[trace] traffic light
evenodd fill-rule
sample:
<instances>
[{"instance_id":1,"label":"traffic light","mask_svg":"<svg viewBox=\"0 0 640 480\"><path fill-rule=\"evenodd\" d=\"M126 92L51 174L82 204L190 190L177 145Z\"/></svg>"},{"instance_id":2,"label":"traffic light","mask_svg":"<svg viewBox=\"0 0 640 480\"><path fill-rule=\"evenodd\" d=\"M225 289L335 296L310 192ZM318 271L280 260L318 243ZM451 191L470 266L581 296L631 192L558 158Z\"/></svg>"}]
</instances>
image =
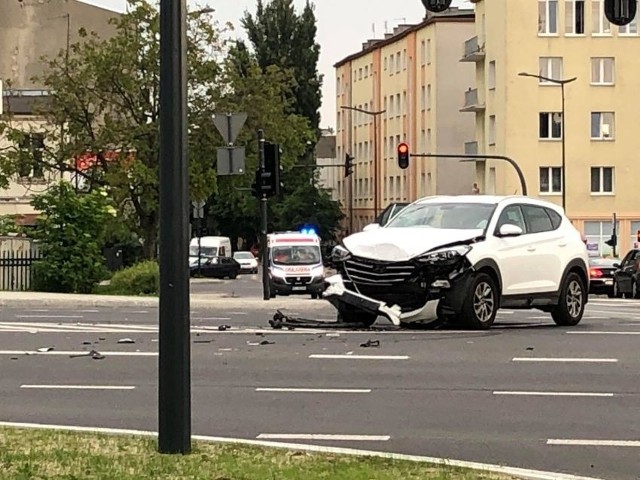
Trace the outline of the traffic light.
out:
<instances>
[{"instance_id":1,"label":"traffic light","mask_svg":"<svg viewBox=\"0 0 640 480\"><path fill-rule=\"evenodd\" d=\"M404 169L408 168L409 164L409 160L410 156L408 144L403 142L397 146L398 164L399 168Z\"/></svg>"},{"instance_id":2,"label":"traffic light","mask_svg":"<svg viewBox=\"0 0 640 480\"><path fill-rule=\"evenodd\" d=\"M261 174L261 191L268 196L275 196L279 195L282 185L281 183L280 146L266 141L264 145L265 169Z\"/></svg>"},{"instance_id":3,"label":"traffic light","mask_svg":"<svg viewBox=\"0 0 640 480\"><path fill-rule=\"evenodd\" d=\"M632 22L636 16L637 10L637 0L605 0L604 5L604 12L607 19L612 23L618 26L623 26Z\"/></svg>"},{"instance_id":4,"label":"traffic light","mask_svg":"<svg viewBox=\"0 0 640 480\"><path fill-rule=\"evenodd\" d=\"M605 241L606 244L613 248L615 248L617 245L617 236L616 234L612 234L609 240Z\"/></svg>"},{"instance_id":5,"label":"traffic light","mask_svg":"<svg viewBox=\"0 0 640 480\"><path fill-rule=\"evenodd\" d=\"M427 10L435 13L439 13L445 11L451 6L452 0L422 0L423 5Z\"/></svg>"},{"instance_id":6,"label":"traffic light","mask_svg":"<svg viewBox=\"0 0 640 480\"><path fill-rule=\"evenodd\" d=\"M344 176L346 177L350 176L353 172L353 163L354 157L347 153L345 155L345 172Z\"/></svg>"}]
</instances>

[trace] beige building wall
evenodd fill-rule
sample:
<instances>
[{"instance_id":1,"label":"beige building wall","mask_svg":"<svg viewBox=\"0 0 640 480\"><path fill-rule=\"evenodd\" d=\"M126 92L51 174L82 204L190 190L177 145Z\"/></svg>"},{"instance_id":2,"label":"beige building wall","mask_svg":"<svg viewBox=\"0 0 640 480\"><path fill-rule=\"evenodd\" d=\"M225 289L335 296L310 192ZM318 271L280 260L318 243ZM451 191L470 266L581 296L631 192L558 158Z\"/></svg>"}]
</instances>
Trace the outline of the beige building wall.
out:
<instances>
[{"instance_id":1,"label":"beige building wall","mask_svg":"<svg viewBox=\"0 0 640 480\"><path fill-rule=\"evenodd\" d=\"M46 66L41 60L42 56L53 57L66 48L68 36L71 45L78 40L78 30L82 27L88 32L95 32L104 38L112 33L114 27L108 23L110 18L117 16L116 12L104 9L74 0L57 0L44 2L37 0L1 0L0 5L0 66L0 79L11 80L12 88L32 88L42 86L33 84L32 77L40 75Z\"/></svg>"},{"instance_id":2,"label":"beige building wall","mask_svg":"<svg viewBox=\"0 0 640 480\"><path fill-rule=\"evenodd\" d=\"M640 208L636 199L637 148L634 136L640 121L640 111L629 100L636 96L640 66L637 53L640 48L637 21L629 27L610 26L603 15L603 0L584 0L584 15L574 13L574 1L547 1L515 2L507 0L480 0L476 2L476 32L480 51L466 57L476 65L477 100L467 95L464 109L475 115L478 147L481 153L506 155L516 160L525 172L529 195L562 204L562 191L564 187L566 213L587 237L593 255L608 255L612 250L604 243L612 233L612 216L616 212L618 220L618 254L623 254L637 242L636 232L640 227ZM476 174L482 193L521 194L521 188L513 169L501 161L477 162ZM565 132L553 123L561 121L562 91L560 86L531 77L519 76L521 72L561 79L577 78L565 86ZM561 185L562 135L564 135L566 185Z\"/></svg>"},{"instance_id":3,"label":"beige building wall","mask_svg":"<svg viewBox=\"0 0 640 480\"><path fill-rule=\"evenodd\" d=\"M451 9L447 14L426 19L418 25L401 25L383 39L368 41L361 50L336 64L337 100L337 155L342 163L347 152L355 157L355 167L353 176L337 180L336 196L345 206L354 232L359 230L374 219L389 203L413 201L424 195L469 193L474 179L473 165L455 160L412 157L409 168L403 170L398 167L396 149L399 142L408 142L412 153L463 153L465 141L474 136L474 119L460 112L457 97L461 89L474 83L474 65L459 62L459 45L474 32L473 12ZM341 108L345 106L377 113L373 115ZM353 192L352 209L349 208L350 188ZM375 158L376 150L378 155L377 172Z\"/></svg>"}]
</instances>

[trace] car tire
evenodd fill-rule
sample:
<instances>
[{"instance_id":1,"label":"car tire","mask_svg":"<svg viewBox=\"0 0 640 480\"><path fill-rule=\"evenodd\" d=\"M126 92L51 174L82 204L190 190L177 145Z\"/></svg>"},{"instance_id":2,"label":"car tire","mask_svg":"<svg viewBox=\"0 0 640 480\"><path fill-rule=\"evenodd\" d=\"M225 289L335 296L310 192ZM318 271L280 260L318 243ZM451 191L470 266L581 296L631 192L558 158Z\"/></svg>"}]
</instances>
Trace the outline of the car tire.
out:
<instances>
[{"instance_id":1,"label":"car tire","mask_svg":"<svg viewBox=\"0 0 640 480\"><path fill-rule=\"evenodd\" d=\"M632 288L630 298L635 299L640 299L640 293L638 290L638 286L637 281L633 280L632 283Z\"/></svg>"},{"instance_id":2,"label":"car tire","mask_svg":"<svg viewBox=\"0 0 640 480\"><path fill-rule=\"evenodd\" d=\"M622 294L619 290L618 284L614 279L613 283L612 292L612 297L615 298L622 298L623 295Z\"/></svg>"},{"instance_id":3,"label":"car tire","mask_svg":"<svg viewBox=\"0 0 640 480\"><path fill-rule=\"evenodd\" d=\"M337 320L341 323L359 323L365 326L365 327L369 327L373 325L377 319L378 315L369 313L352 310L339 310Z\"/></svg>"},{"instance_id":4,"label":"car tire","mask_svg":"<svg viewBox=\"0 0 640 480\"><path fill-rule=\"evenodd\" d=\"M228 276L229 276L229 279L236 279L238 275L238 273L237 271L233 271L231 272L230 272Z\"/></svg>"},{"instance_id":5,"label":"car tire","mask_svg":"<svg viewBox=\"0 0 640 480\"><path fill-rule=\"evenodd\" d=\"M318 294L316 292L312 292L311 295L311 299L316 300L314 299L318 299Z\"/></svg>"},{"instance_id":6,"label":"car tire","mask_svg":"<svg viewBox=\"0 0 640 480\"><path fill-rule=\"evenodd\" d=\"M555 323L560 326L576 326L581 320L584 313L587 297L585 283L581 276L574 272L570 272L567 276L562 286L559 303L551 312L552 317Z\"/></svg>"},{"instance_id":7,"label":"car tire","mask_svg":"<svg viewBox=\"0 0 640 480\"><path fill-rule=\"evenodd\" d=\"M465 300L460 311L460 322L467 328L475 330L484 330L489 329L494 322L497 313L499 293L496 283L492 277L484 273L478 273L473 279L471 283L470 294Z\"/></svg>"}]
</instances>

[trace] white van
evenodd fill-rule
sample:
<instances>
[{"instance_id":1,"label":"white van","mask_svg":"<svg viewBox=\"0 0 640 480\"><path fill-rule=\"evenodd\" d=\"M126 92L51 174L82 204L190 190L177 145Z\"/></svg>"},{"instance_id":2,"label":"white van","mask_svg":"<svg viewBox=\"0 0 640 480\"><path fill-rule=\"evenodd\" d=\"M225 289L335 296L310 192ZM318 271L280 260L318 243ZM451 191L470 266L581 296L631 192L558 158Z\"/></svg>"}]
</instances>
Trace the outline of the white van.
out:
<instances>
[{"instance_id":1,"label":"white van","mask_svg":"<svg viewBox=\"0 0 640 480\"><path fill-rule=\"evenodd\" d=\"M270 233L267 240L268 254L268 266L271 297L278 295L305 294L310 294L313 299L320 298L324 287L324 270L320 246L320 238L314 234L294 232Z\"/></svg>"},{"instance_id":2,"label":"white van","mask_svg":"<svg viewBox=\"0 0 640 480\"><path fill-rule=\"evenodd\" d=\"M198 252L204 257L232 257L232 251L230 237L210 236L204 236L206 237L193 238L190 243L189 255L192 259L194 256L197 262Z\"/></svg>"}]
</instances>

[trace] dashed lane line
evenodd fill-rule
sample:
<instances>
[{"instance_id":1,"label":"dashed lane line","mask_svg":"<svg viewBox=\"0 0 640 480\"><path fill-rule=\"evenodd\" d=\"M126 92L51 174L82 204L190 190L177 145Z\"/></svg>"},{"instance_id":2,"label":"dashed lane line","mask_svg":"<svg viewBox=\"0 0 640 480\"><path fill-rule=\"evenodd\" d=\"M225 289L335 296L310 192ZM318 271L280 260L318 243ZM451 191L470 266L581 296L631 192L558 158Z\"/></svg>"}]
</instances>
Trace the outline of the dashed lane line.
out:
<instances>
[{"instance_id":1,"label":"dashed lane line","mask_svg":"<svg viewBox=\"0 0 640 480\"><path fill-rule=\"evenodd\" d=\"M329 434L279 434L261 433L256 437L257 439L286 440L308 440L331 441L388 441L391 437L388 435L351 435Z\"/></svg>"},{"instance_id":2,"label":"dashed lane line","mask_svg":"<svg viewBox=\"0 0 640 480\"><path fill-rule=\"evenodd\" d=\"M492 395L519 396L541 396L564 397L614 397L614 393L585 392L555 392L533 391L494 391Z\"/></svg>"},{"instance_id":3,"label":"dashed lane line","mask_svg":"<svg viewBox=\"0 0 640 480\"><path fill-rule=\"evenodd\" d=\"M290 388L268 387L259 387L254 390L257 392L289 393L333 393L356 394L371 393L372 389L333 389L311 388Z\"/></svg>"},{"instance_id":4,"label":"dashed lane line","mask_svg":"<svg viewBox=\"0 0 640 480\"><path fill-rule=\"evenodd\" d=\"M578 439L547 439L547 445L566 446L578 446L601 447L631 447L640 448L640 440L600 440Z\"/></svg>"},{"instance_id":5,"label":"dashed lane line","mask_svg":"<svg viewBox=\"0 0 640 480\"><path fill-rule=\"evenodd\" d=\"M133 386L129 386L99 385L50 385L44 384L40 385L36 384L25 384L20 386L21 389L39 389L62 390L133 390L137 387Z\"/></svg>"},{"instance_id":6,"label":"dashed lane line","mask_svg":"<svg viewBox=\"0 0 640 480\"><path fill-rule=\"evenodd\" d=\"M617 363L619 359L609 358L571 358L537 357L515 357L511 360L514 362L546 362L569 363Z\"/></svg>"}]
</instances>

